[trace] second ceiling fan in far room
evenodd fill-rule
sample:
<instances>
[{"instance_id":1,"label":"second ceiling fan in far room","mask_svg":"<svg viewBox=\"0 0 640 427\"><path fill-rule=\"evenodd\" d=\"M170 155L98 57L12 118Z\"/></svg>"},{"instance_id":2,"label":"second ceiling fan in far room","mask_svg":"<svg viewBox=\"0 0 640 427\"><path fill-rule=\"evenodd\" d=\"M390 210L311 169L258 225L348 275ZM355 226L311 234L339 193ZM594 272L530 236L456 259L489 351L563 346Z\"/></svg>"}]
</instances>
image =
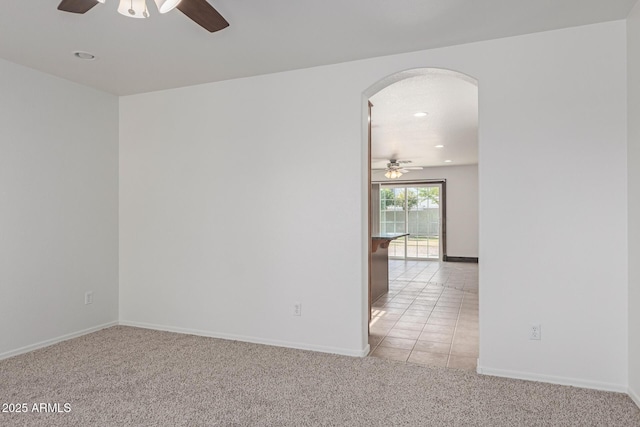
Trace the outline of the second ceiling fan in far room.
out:
<instances>
[{"instance_id":1,"label":"second ceiling fan in far room","mask_svg":"<svg viewBox=\"0 0 640 427\"><path fill-rule=\"evenodd\" d=\"M160 13L166 13L176 8L196 23L210 32L215 32L230 26L223 16L205 0L154 0ZM118 12L125 16L136 18L147 18L149 14L145 0L119 0ZM87 12L99 3L105 3L106 0L62 0L58 6L58 10L71 13L82 14Z\"/></svg>"},{"instance_id":2,"label":"second ceiling fan in far room","mask_svg":"<svg viewBox=\"0 0 640 427\"><path fill-rule=\"evenodd\" d=\"M385 177L392 179L400 178L404 174L409 172L412 170L421 170L424 168L419 166L408 167L401 165L411 163L411 160L398 160L393 158L388 161L386 169L372 169L375 170L385 170Z\"/></svg>"}]
</instances>

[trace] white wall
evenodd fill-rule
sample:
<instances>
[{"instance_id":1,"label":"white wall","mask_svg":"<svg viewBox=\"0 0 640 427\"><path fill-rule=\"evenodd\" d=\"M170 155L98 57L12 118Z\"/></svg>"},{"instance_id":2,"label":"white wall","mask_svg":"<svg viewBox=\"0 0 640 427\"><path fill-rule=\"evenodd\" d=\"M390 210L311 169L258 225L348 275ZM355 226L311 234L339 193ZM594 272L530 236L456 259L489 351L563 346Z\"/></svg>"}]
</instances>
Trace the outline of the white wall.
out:
<instances>
[{"instance_id":1,"label":"white wall","mask_svg":"<svg viewBox=\"0 0 640 427\"><path fill-rule=\"evenodd\" d=\"M117 98L0 59L0 358L9 356L118 319L117 276L118 131ZM94 290L94 305L84 305L84 292Z\"/></svg>"},{"instance_id":2,"label":"white wall","mask_svg":"<svg viewBox=\"0 0 640 427\"><path fill-rule=\"evenodd\" d=\"M479 80L480 218L480 368L485 372L621 390L627 389L627 283L626 78L625 21L602 24L425 51L120 98L120 310L124 322L356 354L366 349L366 161L366 102L380 79L402 70L420 67L443 67L466 73ZM542 342L528 341L529 322L542 323ZM608 233L595 236L588 231L595 224L608 224ZM291 316L293 301L303 302L303 316ZM343 221L331 222L326 212L340 208ZM278 214L283 207L296 214L286 222ZM605 197L606 209L593 209L593 201ZM228 215L227 206L237 207L237 215Z\"/></svg>"},{"instance_id":3,"label":"white wall","mask_svg":"<svg viewBox=\"0 0 640 427\"><path fill-rule=\"evenodd\" d=\"M447 208L446 212L447 234L447 255L451 257L478 257L478 165L466 165L462 166L433 167L412 171L407 175L407 180L423 180L446 179L446 198ZM384 171L372 171L372 181L402 182L396 179L387 179L384 175Z\"/></svg>"},{"instance_id":4,"label":"white wall","mask_svg":"<svg viewBox=\"0 0 640 427\"><path fill-rule=\"evenodd\" d=\"M542 379L624 391L627 383L627 284L626 73L625 22L621 21L520 38L500 40L486 53L484 60L495 65L493 72L475 76L480 80L480 221L481 321L480 366L484 372ZM527 332L530 322L541 322L543 341L529 341ZM591 232L593 226L607 225L607 234ZM606 208L599 210L597 200L604 200Z\"/></svg>"},{"instance_id":5,"label":"white wall","mask_svg":"<svg viewBox=\"0 0 640 427\"><path fill-rule=\"evenodd\" d=\"M121 98L120 199L120 305L122 321L202 331L210 334L359 355L365 346L361 325L362 273L361 188L360 90L353 89L336 66L331 73L337 78L330 92L341 100L345 95L351 102L332 104L328 110L327 69L314 69L231 81ZM302 317L292 317L292 308L295 301L302 302ZM337 166L345 165L338 179L332 176L332 166L341 155ZM340 211L341 221L333 221L335 211Z\"/></svg>"},{"instance_id":6,"label":"white wall","mask_svg":"<svg viewBox=\"0 0 640 427\"><path fill-rule=\"evenodd\" d=\"M637 261L640 257L640 167L640 120L637 120L640 116L640 2L634 8L627 21L628 86L628 178L629 186L628 190L629 218L629 358L629 383L630 393L640 407L640 266Z\"/></svg>"}]
</instances>

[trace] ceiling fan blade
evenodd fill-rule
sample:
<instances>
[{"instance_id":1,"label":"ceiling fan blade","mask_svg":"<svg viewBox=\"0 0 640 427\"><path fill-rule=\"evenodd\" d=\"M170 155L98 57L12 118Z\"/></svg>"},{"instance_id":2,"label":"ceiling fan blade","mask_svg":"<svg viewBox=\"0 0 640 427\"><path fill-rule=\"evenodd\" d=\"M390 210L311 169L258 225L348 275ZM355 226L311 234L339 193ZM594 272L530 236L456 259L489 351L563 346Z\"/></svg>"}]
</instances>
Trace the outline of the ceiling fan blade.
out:
<instances>
[{"instance_id":1,"label":"ceiling fan blade","mask_svg":"<svg viewBox=\"0 0 640 427\"><path fill-rule=\"evenodd\" d=\"M223 29L229 26L229 23L205 0L183 0L178 4L177 8L192 20L210 32L215 32Z\"/></svg>"},{"instance_id":2,"label":"ceiling fan blade","mask_svg":"<svg viewBox=\"0 0 640 427\"><path fill-rule=\"evenodd\" d=\"M404 167L404 169L411 170L423 170L423 167L415 166L417 167Z\"/></svg>"},{"instance_id":3,"label":"ceiling fan blade","mask_svg":"<svg viewBox=\"0 0 640 427\"><path fill-rule=\"evenodd\" d=\"M407 173L411 171L403 168L402 169L398 169L397 171L402 173L404 173L402 174Z\"/></svg>"},{"instance_id":4,"label":"ceiling fan blade","mask_svg":"<svg viewBox=\"0 0 640 427\"><path fill-rule=\"evenodd\" d=\"M80 14L83 14L98 4L98 0L62 0L58 6L57 9L62 11Z\"/></svg>"}]
</instances>

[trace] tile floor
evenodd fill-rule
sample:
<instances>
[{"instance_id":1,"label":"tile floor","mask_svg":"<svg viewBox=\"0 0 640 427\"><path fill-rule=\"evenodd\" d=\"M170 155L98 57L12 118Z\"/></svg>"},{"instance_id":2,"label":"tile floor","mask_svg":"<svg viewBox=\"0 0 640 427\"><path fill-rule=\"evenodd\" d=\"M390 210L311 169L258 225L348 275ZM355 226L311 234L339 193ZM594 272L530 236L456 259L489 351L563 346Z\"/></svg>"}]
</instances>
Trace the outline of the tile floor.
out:
<instances>
[{"instance_id":1,"label":"tile floor","mask_svg":"<svg viewBox=\"0 0 640 427\"><path fill-rule=\"evenodd\" d=\"M431 261L419 261L389 260L389 292L373 303L369 341L371 348L370 356L397 360L420 364L470 370L475 370L478 356L478 264Z\"/></svg>"}]
</instances>

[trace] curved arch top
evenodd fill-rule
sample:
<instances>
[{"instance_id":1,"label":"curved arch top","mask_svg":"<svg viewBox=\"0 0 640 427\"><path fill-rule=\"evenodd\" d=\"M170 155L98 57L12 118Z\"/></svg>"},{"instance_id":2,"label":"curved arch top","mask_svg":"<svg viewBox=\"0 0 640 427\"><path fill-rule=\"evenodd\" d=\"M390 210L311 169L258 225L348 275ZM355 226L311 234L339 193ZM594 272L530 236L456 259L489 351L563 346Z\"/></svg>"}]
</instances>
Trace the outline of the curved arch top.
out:
<instances>
[{"instance_id":1,"label":"curved arch top","mask_svg":"<svg viewBox=\"0 0 640 427\"><path fill-rule=\"evenodd\" d=\"M421 68L414 68L394 73L383 78L367 88L362 94L367 98L369 98L390 85L409 78L421 76L449 76L458 78L467 82L477 87L479 83L477 79L469 75L459 71L444 68L432 67L423 67Z\"/></svg>"}]
</instances>

